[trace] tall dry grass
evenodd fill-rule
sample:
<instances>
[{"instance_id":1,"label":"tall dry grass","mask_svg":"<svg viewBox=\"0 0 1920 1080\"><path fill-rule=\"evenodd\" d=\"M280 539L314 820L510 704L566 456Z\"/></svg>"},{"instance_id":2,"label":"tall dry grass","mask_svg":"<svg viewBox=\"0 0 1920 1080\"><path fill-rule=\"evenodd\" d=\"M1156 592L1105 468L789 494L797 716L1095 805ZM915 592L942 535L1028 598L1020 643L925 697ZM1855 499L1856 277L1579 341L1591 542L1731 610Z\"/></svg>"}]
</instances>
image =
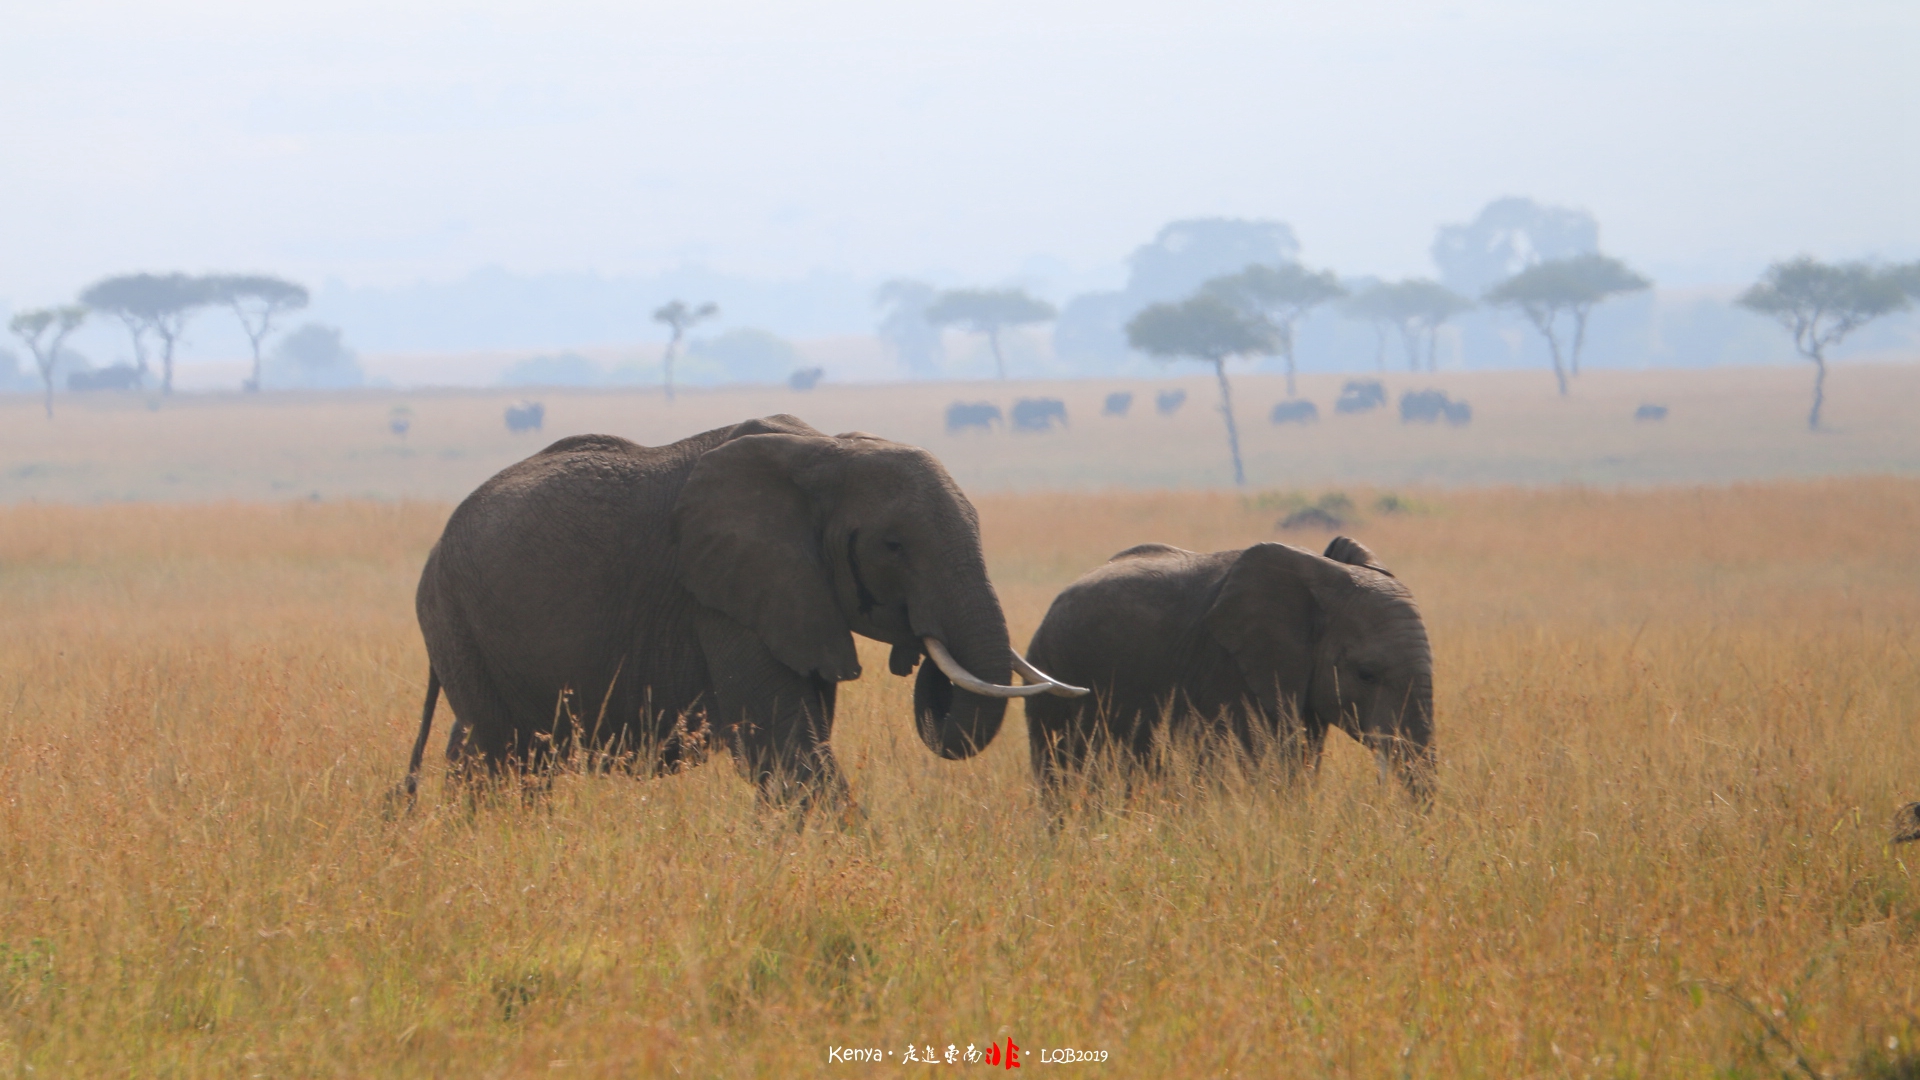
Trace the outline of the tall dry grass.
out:
<instances>
[{"instance_id":1,"label":"tall dry grass","mask_svg":"<svg viewBox=\"0 0 1920 1080\"><path fill-rule=\"evenodd\" d=\"M1431 815L1413 814L1350 743L1336 742L1323 775L1303 791L1247 780L1110 793L1049 829L1030 787L1020 721L974 762L936 762L908 730L908 690L869 649L866 679L845 688L836 742L871 824L799 831L763 817L724 761L663 781L564 776L545 799L462 802L431 783L416 815L389 821L383 796L403 765L424 676L410 590L444 506L358 504L5 509L0 520L0 1071L11 1075L779 1075L898 1071L905 1047L1003 1043L1107 1050L1106 1075L1753 1076L1916 1068L1920 910L1911 850L1886 846L1890 813L1919 794L1920 481L1872 479L1712 490L1443 493L1415 514L1370 513L1352 528L1422 599L1437 649L1441 795ZM1211 550L1274 537L1271 502L1197 494L992 498L981 502L991 567L1022 641L1059 587L1118 548L1151 539ZM834 1045L890 1050L882 1066L827 1064Z\"/></svg>"}]
</instances>

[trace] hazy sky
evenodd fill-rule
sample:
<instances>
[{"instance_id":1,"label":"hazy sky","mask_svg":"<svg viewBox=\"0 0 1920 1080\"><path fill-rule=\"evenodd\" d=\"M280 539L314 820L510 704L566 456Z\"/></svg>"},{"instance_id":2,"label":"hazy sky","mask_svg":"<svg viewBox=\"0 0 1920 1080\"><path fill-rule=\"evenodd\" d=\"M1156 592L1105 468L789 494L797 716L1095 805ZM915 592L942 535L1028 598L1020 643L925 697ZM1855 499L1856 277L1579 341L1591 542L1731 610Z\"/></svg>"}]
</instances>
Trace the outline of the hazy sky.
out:
<instances>
[{"instance_id":1,"label":"hazy sky","mask_svg":"<svg viewBox=\"0 0 1920 1080\"><path fill-rule=\"evenodd\" d=\"M1119 277L1119 259L1169 219L1200 214L1279 218L1295 226L1308 261L1352 273L1423 273L1434 230L1507 193L1588 209L1601 220L1603 246L1671 283L1736 280L1777 255L1920 256L1920 4L1909 0L1376 3L909 2L778 4L723 0L514 4L341 0L321 4L177 2L31 4L14 0L0 36L0 298L17 306L63 300L97 275L139 269L259 269L362 285L456 278L472 270L647 272L688 261L759 277L920 272L999 282L1024 274L1053 291Z\"/></svg>"}]
</instances>

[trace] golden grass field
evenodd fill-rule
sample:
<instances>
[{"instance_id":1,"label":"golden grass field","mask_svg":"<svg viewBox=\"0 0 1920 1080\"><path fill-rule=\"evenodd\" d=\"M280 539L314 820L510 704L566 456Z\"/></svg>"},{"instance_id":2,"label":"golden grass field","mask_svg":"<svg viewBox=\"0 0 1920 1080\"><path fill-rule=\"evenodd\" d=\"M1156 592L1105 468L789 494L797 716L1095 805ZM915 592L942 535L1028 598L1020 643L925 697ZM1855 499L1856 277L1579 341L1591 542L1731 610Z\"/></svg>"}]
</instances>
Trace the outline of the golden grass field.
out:
<instances>
[{"instance_id":1,"label":"golden grass field","mask_svg":"<svg viewBox=\"0 0 1920 1080\"><path fill-rule=\"evenodd\" d=\"M30 499L66 501L353 498L458 500L493 473L564 434L612 433L654 446L753 416L793 411L826 432L862 430L929 448L971 492L1220 488L1232 481L1213 378L1196 364L1170 366L1167 379L824 385L805 395L780 386L687 390L670 407L658 390L359 391L328 394L61 395L51 422L33 397L0 395L0 505ZM1789 477L1920 472L1920 363L1833 364L1822 432L1807 431L1812 365L1639 371L1588 371L1563 400L1546 370L1381 375L1394 404L1404 391L1436 387L1474 406L1470 427L1400 423L1394 406L1361 416L1335 414L1332 405L1346 376L1303 375L1298 389L1322 411L1317 425L1274 426L1267 415L1286 393L1280 376L1235 373L1233 383L1249 482L1256 487L1357 484L1438 486L1719 483ZM953 401L988 401L1007 411L1020 397L1056 397L1066 404L1070 427L1042 434L945 432L944 409ZM545 431L512 435L503 426L504 407L523 397L545 402ZM1151 397L1169 387L1188 391L1185 407L1169 418L1155 414ZM1117 390L1134 393L1132 412L1122 420L1100 415L1104 397ZM1633 413L1644 402L1672 410L1664 423L1635 423ZM404 439L388 431L393 409L406 409L413 425Z\"/></svg>"},{"instance_id":2,"label":"golden grass field","mask_svg":"<svg viewBox=\"0 0 1920 1080\"><path fill-rule=\"evenodd\" d=\"M431 781L415 815L390 821L382 795L402 773L426 668L411 612L412 586L447 504L351 502L0 508L0 1074L11 1076L917 1076L904 1049L1017 1042L1026 1067L1111 1076L1920 1076L1920 848L1888 845L1894 809L1920 796L1920 480L1867 478L1709 488L1408 491L1415 513L1370 513L1352 527L1423 601L1437 653L1440 796L1431 814L1415 813L1344 738L1304 791L1246 779L1211 787L1175 781L1090 801L1050 830L1031 787L1018 706L997 742L969 763L935 761L908 728L908 689L870 649L866 678L843 688L836 743L869 824L850 828L766 819L724 759L665 780L565 775L547 798L466 803ZM979 497L990 566L1021 643L1057 589L1122 546L1153 539L1209 550L1274 538L1275 499L1194 492ZM1106 1064L1045 1065L1038 1050L1106 1050ZM829 1063L832 1047L878 1047L882 1064ZM1317 549L1326 533L1279 536Z\"/></svg>"}]
</instances>

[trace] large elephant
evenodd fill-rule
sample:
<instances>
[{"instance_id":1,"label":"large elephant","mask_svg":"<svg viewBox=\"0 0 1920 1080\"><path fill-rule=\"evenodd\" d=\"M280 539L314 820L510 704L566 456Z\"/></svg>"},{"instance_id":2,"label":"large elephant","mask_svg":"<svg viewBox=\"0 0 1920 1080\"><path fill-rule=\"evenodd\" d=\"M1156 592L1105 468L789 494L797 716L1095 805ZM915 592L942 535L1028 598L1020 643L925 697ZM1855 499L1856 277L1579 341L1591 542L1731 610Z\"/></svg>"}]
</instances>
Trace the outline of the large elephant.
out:
<instances>
[{"instance_id":1,"label":"large elephant","mask_svg":"<svg viewBox=\"0 0 1920 1080\"><path fill-rule=\"evenodd\" d=\"M580 747L640 753L642 766L673 768L709 739L726 746L766 799L840 800L846 791L830 747L836 685L860 675L852 633L890 643L893 674L909 675L925 652L913 695L917 730L928 747L944 758L967 758L989 743L1001 726L1007 697L1070 691L1046 680L1016 656L983 559L975 511L935 458L919 449L859 433L829 437L783 414L718 429L658 448L598 434L563 439L492 477L455 509L422 574L415 603L430 662L428 693L404 788L413 794L440 689L457 715L446 754L456 774L542 768ZM1028 673L1030 686L1004 686L1014 666Z\"/></svg>"},{"instance_id":2,"label":"large elephant","mask_svg":"<svg viewBox=\"0 0 1920 1080\"><path fill-rule=\"evenodd\" d=\"M1432 655L1422 619L1409 591L1353 539L1338 536L1323 555L1266 542L1242 550L1200 554L1154 543L1130 548L1078 580L1057 597L1029 646L1031 661L1062 679L1094 689L1087 700L1035 699L1026 706L1033 767L1044 788L1054 790L1065 773L1081 769L1094 748L1107 744L1145 763L1164 718L1168 723L1236 737L1248 752L1276 743L1291 748L1303 765L1317 764L1328 728L1338 727L1371 748L1423 804L1430 798L1432 774Z\"/></svg>"}]
</instances>

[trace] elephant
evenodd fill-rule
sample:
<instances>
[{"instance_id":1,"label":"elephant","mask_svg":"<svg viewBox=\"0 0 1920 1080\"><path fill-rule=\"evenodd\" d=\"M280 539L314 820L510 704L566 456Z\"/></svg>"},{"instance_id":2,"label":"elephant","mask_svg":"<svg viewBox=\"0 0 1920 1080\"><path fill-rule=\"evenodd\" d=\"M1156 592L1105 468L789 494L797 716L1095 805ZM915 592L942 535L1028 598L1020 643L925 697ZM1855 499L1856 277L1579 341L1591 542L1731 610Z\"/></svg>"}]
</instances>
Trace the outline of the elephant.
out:
<instances>
[{"instance_id":1,"label":"elephant","mask_svg":"<svg viewBox=\"0 0 1920 1080\"><path fill-rule=\"evenodd\" d=\"M1138 765L1152 761L1156 733L1164 726L1235 738L1242 751L1258 756L1266 745L1281 745L1304 768L1317 766L1328 729L1338 727L1373 750L1384 774L1395 773L1422 806L1432 800L1432 655L1427 633L1411 594L1358 540L1335 537L1323 555L1276 543L1259 543L1245 549L1201 554L1157 543L1131 547L1076 581L1055 599L1027 650L1032 662L1065 681L1094 689L1088 699L1035 698L1026 707L1033 770L1045 793L1056 794L1066 775L1083 771L1094 748L1110 746Z\"/></svg>"},{"instance_id":2,"label":"elephant","mask_svg":"<svg viewBox=\"0 0 1920 1080\"><path fill-rule=\"evenodd\" d=\"M905 677L919 667L913 694L916 732L943 759L969 758L995 738L1009 697L1073 691L1046 679L1015 653L983 556L975 510L940 464L927 452L859 432L828 437L791 415L774 415L650 448L605 434L567 437L490 478L455 509L426 561L415 599L430 665L426 700L403 789L412 798L440 691L456 714L446 756L456 778L539 772L580 749L616 754L661 773L695 761L710 742L724 745L765 803L844 804L848 793L830 746L837 684L861 676L853 633L889 643L891 673ZM1029 685L1006 685L1011 668L1021 670Z\"/></svg>"},{"instance_id":3,"label":"elephant","mask_svg":"<svg viewBox=\"0 0 1920 1080\"><path fill-rule=\"evenodd\" d=\"M1064 403L1058 399L1048 398L1021 398L1013 405L1011 416L1014 430L1033 432L1050 430L1056 422L1062 427L1067 427L1067 416Z\"/></svg>"},{"instance_id":4,"label":"elephant","mask_svg":"<svg viewBox=\"0 0 1920 1080\"><path fill-rule=\"evenodd\" d=\"M991 431L992 424L1001 422L1003 415L999 407L989 402L952 402L945 412L945 426L948 434L954 434L972 426Z\"/></svg>"}]
</instances>

